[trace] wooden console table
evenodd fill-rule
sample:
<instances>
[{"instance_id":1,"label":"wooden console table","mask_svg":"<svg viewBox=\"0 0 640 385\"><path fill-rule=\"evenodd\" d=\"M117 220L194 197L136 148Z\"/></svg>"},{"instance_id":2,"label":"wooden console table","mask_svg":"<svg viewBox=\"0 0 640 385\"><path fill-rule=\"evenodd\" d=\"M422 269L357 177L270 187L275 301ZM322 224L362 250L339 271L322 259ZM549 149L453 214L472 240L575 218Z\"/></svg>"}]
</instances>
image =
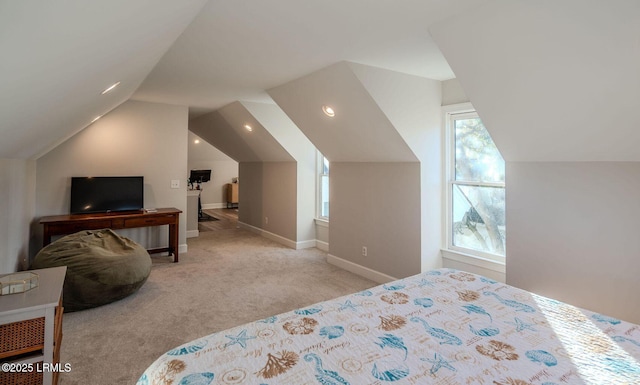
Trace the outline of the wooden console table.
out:
<instances>
[{"instance_id":1,"label":"wooden console table","mask_svg":"<svg viewBox=\"0 0 640 385\"><path fill-rule=\"evenodd\" d=\"M164 252L168 252L174 256L174 262L178 262L179 258L178 248L179 244L179 215L182 211L175 208L162 208L152 212L138 211L126 212L80 214L48 216L41 218L40 222L44 227L43 247L51 243L51 237L57 235L65 235L84 230L95 230L108 228L113 229L121 229L169 225L169 246L165 248L156 248L147 250L150 254Z\"/></svg>"}]
</instances>

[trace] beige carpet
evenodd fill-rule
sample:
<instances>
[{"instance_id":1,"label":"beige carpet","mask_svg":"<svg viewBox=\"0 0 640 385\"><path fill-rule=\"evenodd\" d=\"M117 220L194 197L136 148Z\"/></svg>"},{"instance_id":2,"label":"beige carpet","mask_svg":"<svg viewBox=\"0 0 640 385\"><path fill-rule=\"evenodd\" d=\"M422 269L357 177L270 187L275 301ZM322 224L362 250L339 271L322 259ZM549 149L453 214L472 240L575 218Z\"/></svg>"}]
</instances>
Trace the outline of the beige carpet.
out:
<instances>
[{"instance_id":1,"label":"beige carpet","mask_svg":"<svg viewBox=\"0 0 640 385\"><path fill-rule=\"evenodd\" d=\"M375 283L325 263L326 254L316 249L292 250L249 232L235 229L201 232L199 237L188 239L189 252L181 255L179 264L170 263L168 257L155 258L149 279L137 293L120 301L102 307L64 315L61 362L71 364L71 372L61 374L60 384L134 384L143 371L158 357L166 351L193 339L238 325L372 287Z\"/></svg>"}]
</instances>

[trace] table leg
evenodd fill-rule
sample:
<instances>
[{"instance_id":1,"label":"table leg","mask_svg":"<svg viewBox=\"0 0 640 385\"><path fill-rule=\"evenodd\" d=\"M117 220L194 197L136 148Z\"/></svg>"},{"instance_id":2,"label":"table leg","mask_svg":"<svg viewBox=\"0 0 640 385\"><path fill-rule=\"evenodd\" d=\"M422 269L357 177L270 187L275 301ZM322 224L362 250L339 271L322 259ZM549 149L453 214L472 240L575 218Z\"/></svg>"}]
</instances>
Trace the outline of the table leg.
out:
<instances>
[{"instance_id":1,"label":"table leg","mask_svg":"<svg viewBox=\"0 0 640 385\"><path fill-rule=\"evenodd\" d=\"M170 252L173 253L174 259L174 263L177 263L179 260L179 239L178 235L179 221L179 217L177 214L175 217L175 223L169 225L169 244Z\"/></svg>"},{"instance_id":2,"label":"table leg","mask_svg":"<svg viewBox=\"0 0 640 385\"><path fill-rule=\"evenodd\" d=\"M51 243L51 234L47 225L44 226L43 241L43 247L46 246Z\"/></svg>"}]
</instances>

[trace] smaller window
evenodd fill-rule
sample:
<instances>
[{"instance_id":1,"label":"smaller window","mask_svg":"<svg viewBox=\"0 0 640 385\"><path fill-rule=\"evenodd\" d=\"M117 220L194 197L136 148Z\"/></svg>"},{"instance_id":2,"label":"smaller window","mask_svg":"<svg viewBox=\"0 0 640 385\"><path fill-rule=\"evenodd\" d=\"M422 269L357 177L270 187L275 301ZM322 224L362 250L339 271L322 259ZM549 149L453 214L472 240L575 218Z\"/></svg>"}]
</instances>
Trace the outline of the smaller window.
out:
<instances>
[{"instance_id":1,"label":"smaller window","mask_svg":"<svg viewBox=\"0 0 640 385\"><path fill-rule=\"evenodd\" d=\"M318 207L317 214L319 218L325 219L329 219L329 163L328 159L318 152Z\"/></svg>"}]
</instances>

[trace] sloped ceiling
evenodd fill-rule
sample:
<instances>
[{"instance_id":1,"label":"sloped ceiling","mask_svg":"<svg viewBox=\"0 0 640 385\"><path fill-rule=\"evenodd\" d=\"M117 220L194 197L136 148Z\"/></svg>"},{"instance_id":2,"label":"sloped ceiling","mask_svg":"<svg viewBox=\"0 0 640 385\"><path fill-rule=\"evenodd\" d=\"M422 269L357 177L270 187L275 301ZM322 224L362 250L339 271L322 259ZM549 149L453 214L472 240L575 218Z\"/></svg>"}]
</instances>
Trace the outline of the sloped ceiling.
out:
<instances>
[{"instance_id":1,"label":"sloped ceiling","mask_svg":"<svg viewBox=\"0 0 640 385\"><path fill-rule=\"evenodd\" d=\"M635 113L640 105L640 1L634 0L586 1L582 0L496 0L482 7L458 15L431 27L431 33L484 122L505 159L509 161L640 161L640 131Z\"/></svg>"},{"instance_id":2,"label":"sloped ceiling","mask_svg":"<svg viewBox=\"0 0 640 385\"><path fill-rule=\"evenodd\" d=\"M233 162L231 158L215 147L203 140L193 132L189 131L188 136L188 154L189 162L200 162L223 161ZM198 143L194 142L198 139Z\"/></svg>"},{"instance_id":3,"label":"sloped ceiling","mask_svg":"<svg viewBox=\"0 0 640 385\"><path fill-rule=\"evenodd\" d=\"M215 111L191 120L189 124L189 130L220 150L237 162L283 162L294 161L294 159L282 146L240 102L234 102ZM245 125L251 126L251 131L245 129Z\"/></svg>"},{"instance_id":4,"label":"sloped ceiling","mask_svg":"<svg viewBox=\"0 0 640 385\"><path fill-rule=\"evenodd\" d=\"M332 162L414 162L418 160L354 73L347 62L341 62L267 91L282 109L319 150ZM322 110L323 105L331 106L335 111L335 117L327 117Z\"/></svg>"},{"instance_id":5,"label":"sloped ceiling","mask_svg":"<svg viewBox=\"0 0 640 385\"><path fill-rule=\"evenodd\" d=\"M405 0L398 2L383 0L352 0L340 2L285 0L262 1L196 0L121 0L99 1L71 0L0 0L0 89L0 158L36 158L85 127L96 117L104 114L130 98L144 101L189 106L191 118L213 111L236 101L272 102L265 90L288 82L337 62L345 60L435 79L448 79L455 76L426 29L433 23L484 3L489 0ZM104 96L100 92L117 81L121 82L119 87Z\"/></svg>"},{"instance_id":6,"label":"sloped ceiling","mask_svg":"<svg viewBox=\"0 0 640 385\"><path fill-rule=\"evenodd\" d=\"M395 129L423 165L430 164L435 160L437 166L439 170L441 145L441 117L442 87L440 81L425 78L354 63L348 63L350 68L379 108L389 120Z\"/></svg>"},{"instance_id":7,"label":"sloped ceiling","mask_svg":"<svg viewBox=\"0 0 640 385\"><path fill-rule=\"evenodd\" d=\"M206 0L120 0L98 1L73 0L69 1L49 0L0 1L0 46L2 54L0 65L0 158L30 158L40 153L85 127L97 116L104 114L128 99L166 51L204 5ZM102 91L117 81L121 82L120 86L109 94L101 95Z\"/></svg>"},{"instance_id":8,"label":"sloped ceiling","mask_svg":"<svg viewBox=\"0 0 640 385\"><path fill-rule=\"evenodd\" d=\"M189 121L189 130L212 145L237 162L259 162L260 158L246 143L243 138L225 119L217 110Z\"/></svg>"},{"instance_id":9,"label":"sloped ceiling","mask_svg":"<svg viewBox=\"0 0 640 385\"><path fill-rule=\"evenodd\" d=\"M271 134L246 108L241 102L234 102L218 110L229 124L243 139L247 145L258 157L260 161L267 162L279 162L294 161L293 158ZM249 125L251 128L250 132L244 125Z\"/></svg>"},{"instance_id":10,"label":"sloped ceiling","mask_svg":"<svg viewBox=\"0 0 640 385\"><path fill-rule=\"evenodd\" d=\"M235 101L272 102L264 91L288 82L340 61L346 60L440 80L455 77L428 33L428 26L436 21L486 2L486 0L403 0L399 2L386 0L360 0L338 1L310 0L249 0L245 1L210 1L144 81L133 97L138 100L191 106L191 117L214 110Z\"/></svg>"},{"instance_id":11,"label":"sloped ceiling","mask_svg":"<svg viewBox=\"0 0 640 385\"><path fill-rule=\"evenodd\" d=\"M274 138L296 161L300 161L308 157L310 153L314 154L315 148L308 139L282 110L274 103L240 102L243 106ZM315 160L315 153L313 157Z\"/></svg>"},{"instance_id":12,"label":"sloped ceiling","mask_svg":"<svg viewBox=\"0 0 640 385\"><path fill-rule=\"evenodd\" d=\"M314 148L311 143L281 109L273 103L243 102L234 102L216 111L191 120L189 126L191 136L197 134L211 144L222 149L227 154L237 161L254 162L287 162L304 160L310 155L315 162ZM245 125L250 125L251 131L246 130Z\"/></svg>"}]
</instances>

